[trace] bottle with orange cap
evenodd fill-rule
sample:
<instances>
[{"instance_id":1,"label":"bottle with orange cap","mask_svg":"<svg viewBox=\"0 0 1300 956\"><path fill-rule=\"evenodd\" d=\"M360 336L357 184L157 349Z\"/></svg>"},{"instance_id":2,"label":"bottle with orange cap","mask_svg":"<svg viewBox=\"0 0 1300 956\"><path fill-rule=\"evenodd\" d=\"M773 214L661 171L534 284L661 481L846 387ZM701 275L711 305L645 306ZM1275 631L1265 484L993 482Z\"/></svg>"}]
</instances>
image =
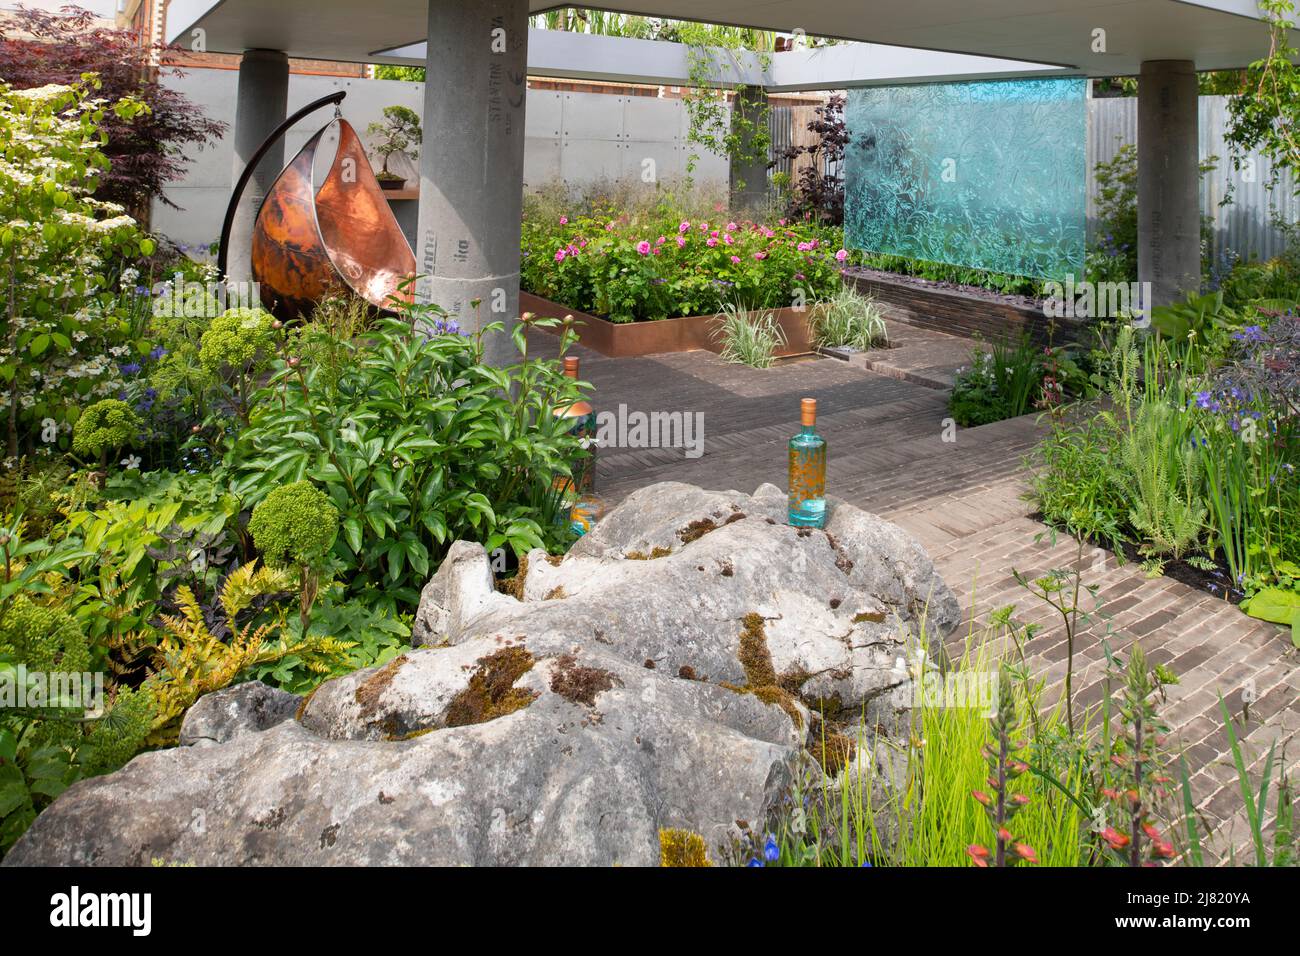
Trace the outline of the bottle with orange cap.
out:
<instances>
[{"instance_id":1,"label":"bottle with orange cap","mask_svg":"<svg viewBox=\"0 0 1300 956\"><path fill-rule=\"evenodd\" d=\"M555 486L567 496L574 498L589 493L594 486L597 422L593 406L585 400L580 400L570 405L556 408L552 414L570 423L569 432L577 437L588 453L586 457L574 462L571 477L557 477ZM579 357L566 355L563 368L565 376L575 380L579 378Z\"/></svg>"},{"instance_id":2,"label":"bottle with orange cap","mask_svg":"<svg viewBox=\"0 0 1300 956\"><path fill-rule=\"evenodd\" d=\"M825 485L827 453L827 443L816 431L817 400L805 397L801 402L801 430L789 441L789 473L788 518L791 526L823 528L826 520Z\"/></svg>"}]
</instances>

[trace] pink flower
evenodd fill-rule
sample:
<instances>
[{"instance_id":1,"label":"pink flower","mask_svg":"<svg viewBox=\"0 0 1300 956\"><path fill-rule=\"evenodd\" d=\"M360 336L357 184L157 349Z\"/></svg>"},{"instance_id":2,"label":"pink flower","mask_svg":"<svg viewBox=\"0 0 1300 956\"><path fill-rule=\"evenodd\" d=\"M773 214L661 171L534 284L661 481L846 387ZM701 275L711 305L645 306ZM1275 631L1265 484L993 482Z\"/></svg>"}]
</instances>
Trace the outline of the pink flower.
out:
<instances>
[{"instance_id":1,"label":"pink flower","mask_svg":"<svg viewBox=\"0 0 1300 956\"><path fill-rule=\"evenodd\" d=\"M737 224L733 222L728 223L726 229L730 232L735 232L738 228Z\"/></svg>"},{"instance_id":2,"label":"pink flower","mask_svg":"<svg viewBox=\"0 0 1300 956\"><path fill-rule=\"evenodd\" d=\"M612 221L608 223L605 227L606 231L612 231L616 228L616 224Z\"/></svg>"},{"instance_id":3,"label":"pink flower","mask_svg":"<svg viewBox=\"0 0 1300 956\"><path fill-rule=\"evenodd\" d=\"M734 243L734 239L730 233L725 233L723 239L725 244L730 245Z\"/></svg>"},{"instance_id":4,"label":"pink flower","mask_svg":"<svg viewBox=\"0 0 1300 956\"><path fill-rule=\"evenodd\" d=\"M700 230L703 232L709 232L709 222L702 222L700 225Z\"/></svg>"},{"instance_id":5,"label":"pink flower","mask_svg":"<svg viewBox=\"0 0 1300 956\"><path fill-rule=\"evenodd\" d=\"M755 252L752 257L756 260L763 260L767 258L767 252Z\"/></svg>"},{"instance_id":6,"label":"pink flower","mask_svg":"<svg viewBox=\"0 0 1300 956\"><path fill-rule=\"evenodd\" d=\"M562 262L566 258L567 254L567 250L562 248L556 251L554 259L557 263Z\"/></svg>"},{"instance_id":7,"label":"pink flower","mask_svg":"<svg viewBox=\"0 0 1300 956\"><path fill-rule=\"evenodd\" d=\"M797 250L801 252L805 252L810 251L811 247L808 243L802 242L797 245Z\"/></svg>"},{"instance_id":8,"label":"pink flower","mask_svg":"<svg viewBox=\"0 0 1300 956\"><path fill-rule=\"evenodd\" d=\"M848 258L848 252L844 249L840 249L835 255L836 260L842 263Z\"/></svg>"},{"instance_id":9,"label":"pink flower","mask_svg":"<svg viewBox=\"0 0 1300 956\"><path fill-rule=\"evenodd\" d=\"M715 230L714 230L710 232L710 236L714 238L718 238L719 236L719 231Z\"/></svg>"},{"instance_id":10,"label":"pink flower","mask_svg":"<svg viewBox=\"0 0 1300 956\"><path fill-rule=\"evenodd\" d=\"M733 264L739 264L742 260L737 256L734 255L730 257Z\"/></svg>"},{"instance_id":11,"label":"pink flower","mask_svg":"<svg viewBox=\"0 0 1300 956\"><path fill-rule=\"evenodd\" d=\"M567 216L561 216L559 219L559 225L567 225L569 221Z\"/></svg>"},{"instance_id":12,"label":"pink flower","mask_svg":"<svg viewBox=\"0 0 1300 956\"><path fill-rule=\"evenodd\" d=\"M783 218L779 220L779 225L783 227L787 225L787 220Z\"/></svg>"},{"instance_id":13,"label":"pink flower","mask_svg":"<svg viewBox=\"0 0 1300 956\"><path fill-rule=\"evenodd\" d=\"M719 241L714 237L710 236L706 241L706 245L709 247L716 247Z\"/></svg>"},{"instance_id":14,"label":"pink flower","mask_svg":"<svg viewBox=\"0 0 1300 956\"><path fill-rule=\"evenodd\" d=\"M686 238L679 236L676 241L679 248L685 247L686 243Z\"/></svg>"},{"instance_id":15,"label":"pink flower","mask_svg":"<svg viewBox=\"0 0 1300 956\"><path fill-rule=\"evenodd\" d=\"M683 220L679 226L679 233L684 233L689 230L690 226L691 225L689 221Z\"/></svg>"},{"instance_id":16,"label":"pink flower","mask_svg":"<svg viewBox=\"0 0 1300 956\"><path fill-rule=\"evenodd\" d=\"M663 245L666 241L666 237L661 235L657 239L655 245L658 246Z\"/></svg>"},{"instance_id":17,"label":"pink flower","mask_svg":"<svg viewBox=\"0 0 1300 956\"><path fill-rule=\"evenodd\" d=\"M649 254L651 250L651 244L645 240L641 240L636 247L638 253L644 256Z\"/></svg>"}]
</instances>

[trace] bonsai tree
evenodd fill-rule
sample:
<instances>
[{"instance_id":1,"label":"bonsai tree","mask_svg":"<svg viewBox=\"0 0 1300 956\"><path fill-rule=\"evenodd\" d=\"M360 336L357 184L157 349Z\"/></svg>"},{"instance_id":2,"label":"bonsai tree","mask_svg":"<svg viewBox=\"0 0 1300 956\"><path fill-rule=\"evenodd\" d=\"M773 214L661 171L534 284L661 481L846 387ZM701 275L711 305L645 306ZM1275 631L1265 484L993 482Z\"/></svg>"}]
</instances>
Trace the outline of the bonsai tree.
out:
<instances>
[{"instance_id":1,"label":"bonsai tree","mask_svg":"<svg viewBox=\"0 0 1300 956\"><path fill-rule=\"evenodd\" d=\"M102 469L106 469L109 452L130 444L140 432L141 422L128 403L115 399L105 399L94 404L84 410L73 426L73 450L77 455L98 460Z\"/></svg>"},{"instance_id":2,"label":"bonsai tree","mask_svg":"<svg viewBox=\"0 0 1300 956\"><path fill-rule=\"evenodd\" d=\"M382 169L376 176L380 181L399 182L405 180L389 170L389 162L392 156L400 154L414 160L418 154L418 147L422 140L422 131L419 116L410 108L399 105L391 105L383 109L384 121L369 124L368 133L379 138L373 149L383 158Z\"/></svg>"},{"instance_id":3,"label":"bonsai tree","mask_svg":"<svg viewBox=\"0 0 1300 956\"><path fill-rule=\"evenodd\" d=\"M274 489L253 510L248 529L267 564L273 567L298 569L300 585L300 620L303 637L307 635L311 609L319 590L320 574L339 531L339 512L326 494L304 480Z\"/></svg>"}]
</instances>

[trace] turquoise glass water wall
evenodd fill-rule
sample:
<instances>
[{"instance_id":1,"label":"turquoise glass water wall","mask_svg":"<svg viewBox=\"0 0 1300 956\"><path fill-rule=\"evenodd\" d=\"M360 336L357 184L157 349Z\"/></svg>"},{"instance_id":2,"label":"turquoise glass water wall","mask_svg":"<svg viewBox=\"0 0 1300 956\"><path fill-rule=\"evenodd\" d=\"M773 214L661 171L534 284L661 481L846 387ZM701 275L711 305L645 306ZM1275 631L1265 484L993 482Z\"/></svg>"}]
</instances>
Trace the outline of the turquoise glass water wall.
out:
<instances>
[{"instance_id":1,"label":"turquoise glass water wall","mask_svg":"<svg viewBox=\"0 0 1300 956\"><path fill-rule=\"evenodd\" d=\"M846 156L846 238L852 248L1034 277L1061 279L1070 273L1082 276L1086 233L1086 81L1078 77L936 84L851 90L845 112L850 141Z\"/></svg>"}]
</instances>

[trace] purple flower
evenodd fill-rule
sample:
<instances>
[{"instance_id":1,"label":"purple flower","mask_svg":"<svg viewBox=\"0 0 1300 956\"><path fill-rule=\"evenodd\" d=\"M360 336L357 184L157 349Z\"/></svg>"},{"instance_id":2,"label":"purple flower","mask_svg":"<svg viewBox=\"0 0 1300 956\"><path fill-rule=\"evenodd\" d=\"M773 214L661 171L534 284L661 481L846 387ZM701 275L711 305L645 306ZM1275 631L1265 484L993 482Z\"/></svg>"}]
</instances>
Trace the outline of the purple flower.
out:
<instances>
[{"instance_id":1,"label":"purple flower","mask_svg":"<svg viewBox=\"0 0 1300 956\"><path fill-rule=\"evenodd\" d=\"M779 848L773 836L768 834L764 847L764 856L767 862L775 862L779 859L780 853Z\"/></svg>"},{"instance_id":2,"label":"purple flower","mask_svg":"<svg viewBox=\"0 0 1300 956\"><path fill-rule=\"evenodd\" d=\"M133 362L121 366L120 370L122 374L130 376L139 373L141 370L141 364Z\"/></svg>"}]
</instances>

